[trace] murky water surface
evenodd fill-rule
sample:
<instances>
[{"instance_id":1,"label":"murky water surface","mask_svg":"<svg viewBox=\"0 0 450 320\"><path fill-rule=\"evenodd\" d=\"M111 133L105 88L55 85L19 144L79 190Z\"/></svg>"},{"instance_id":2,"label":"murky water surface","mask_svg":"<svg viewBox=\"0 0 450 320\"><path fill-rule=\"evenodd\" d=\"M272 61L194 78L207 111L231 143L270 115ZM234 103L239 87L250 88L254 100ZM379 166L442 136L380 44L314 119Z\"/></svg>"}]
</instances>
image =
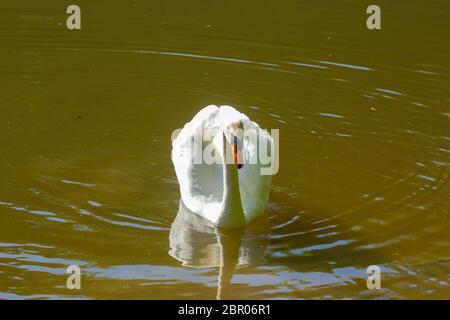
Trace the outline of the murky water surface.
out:
<instances>
[{"instance_id":1,"label":"murky water surface","mask_svg":"<svg viewBox=\"0 0 450 320\"><path fill-rule=\"evenodd\" d=\"M1 1L0 6L0 144L0 298L133 298L154 299L173 298L298 299L307 298L450 298L449 180L450 150L449 1L378 1L382 11L382 31L366 30L366 1L208 1L78 1L82 11L82 31L67 31L65 5L59 1ZM179 201L178 185L170 158L172 130L181 127L203 106L211 104L232 104L265 128L280 128L280 172L274 178L267 216L242 232L222 232L188 218ZM67 290L65 267L75 264L82 268L82 290ZM366 289L366 268L374 263L382 268L382 290Z\"/></svg>"}]
</instances>

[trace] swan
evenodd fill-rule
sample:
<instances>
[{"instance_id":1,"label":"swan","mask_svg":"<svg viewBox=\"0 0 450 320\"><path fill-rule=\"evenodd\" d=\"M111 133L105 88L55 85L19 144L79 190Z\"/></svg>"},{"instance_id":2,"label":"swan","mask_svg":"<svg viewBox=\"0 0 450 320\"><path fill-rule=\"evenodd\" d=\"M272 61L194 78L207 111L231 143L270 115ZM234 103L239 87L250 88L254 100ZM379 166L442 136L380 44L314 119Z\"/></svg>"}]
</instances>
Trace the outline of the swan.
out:
<instances>
[{"instance_id":1,"label":"swan","mask_svg":"<svg viewBox=\"0 0 450 320\"><path fill-rule=\"evenodd\" d=\"M198 112L191 121L186 124L172 142L172 159L179 184L181 197L184 204L190 211L203 217L213 223L216 227L227 228L238 228L243 227L259 216L263 215L268 201L271 182L271 175L261 174L263 166L258 149L262 146L271 150L273 140L267 131L263 130L245 115L234 108L226 105L221 106L209 105ZM206 160L208 154L214 161ZM246 134L250 131L254 136ZM257 136L257 140L250 138Z\"/></svg>"}]
</instances>

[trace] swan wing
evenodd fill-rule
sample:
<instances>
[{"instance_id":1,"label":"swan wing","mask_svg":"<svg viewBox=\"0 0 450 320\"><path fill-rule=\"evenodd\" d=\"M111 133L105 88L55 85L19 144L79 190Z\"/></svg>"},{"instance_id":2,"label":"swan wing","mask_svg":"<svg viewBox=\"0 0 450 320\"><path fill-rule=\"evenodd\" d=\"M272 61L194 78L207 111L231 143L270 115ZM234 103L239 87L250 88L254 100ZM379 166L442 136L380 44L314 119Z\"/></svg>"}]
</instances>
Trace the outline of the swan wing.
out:
<instances>
[{"instance_id":1,"label":"swan wing","mask_svg":"<svg viewBox=\"0 0 450 320\"><path fill-rule=\"evenodd\" d=\"M245 163L242 169L239 170L239 183L242 202L247 221L250 221L264 213L268 202L271 182L271 175L265 175L261 174L261 169L268 166L261 158L259 152L260 148L266 148L271 151L273 140L267 131L261 129L258 124L245 117L242 120L246 134L244 137L244 155Z\"/></svg>"},{"instance_id":2,"label":"swan wing","mask_svg":"<svg viewBox=\"0 0 450 320\"><path fill-rule=\"evenodd\" d=\"M208 212L218 212L222 201L223 184L222 167L219 165L206 165L197 161L201 160L201 153L205 145L211 143L211 141L204 141L203 133L214 125L219 108L213 104L200 110L193 119L186 124L172 144L172 159L180 187L180 192L185 205L190 210L200 214Z\"/></svg>"}]
</instances>

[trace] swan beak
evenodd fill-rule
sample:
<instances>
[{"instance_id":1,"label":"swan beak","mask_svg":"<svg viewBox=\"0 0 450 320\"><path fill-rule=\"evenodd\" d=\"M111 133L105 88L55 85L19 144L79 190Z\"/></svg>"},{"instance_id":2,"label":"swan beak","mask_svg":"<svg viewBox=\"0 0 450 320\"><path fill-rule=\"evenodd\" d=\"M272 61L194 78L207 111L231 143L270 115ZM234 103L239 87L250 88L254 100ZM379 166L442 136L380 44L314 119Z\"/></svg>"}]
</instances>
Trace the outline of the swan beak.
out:
<instances>
[{"instance_id":1,"label":"swan beak","mask_svg":"<svg viewBox=\"0 0 450 320\"><path fill-rule=\"evenodd\" d=\"M237 169L241 169L243 167L242 154L240 150L238 150L238 143L237 138L238 137L234 136L233 147L233 162L235 166Z\"/></svg>"}]
</instances>

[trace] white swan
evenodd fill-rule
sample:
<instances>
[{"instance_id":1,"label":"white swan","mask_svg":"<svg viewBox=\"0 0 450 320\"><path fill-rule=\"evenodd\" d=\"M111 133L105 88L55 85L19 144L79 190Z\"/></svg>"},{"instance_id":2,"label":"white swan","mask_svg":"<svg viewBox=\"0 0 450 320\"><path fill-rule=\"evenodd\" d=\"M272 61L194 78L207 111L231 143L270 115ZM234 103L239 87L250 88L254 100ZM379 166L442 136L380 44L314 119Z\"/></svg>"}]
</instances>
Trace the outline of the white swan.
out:
<instances>
[{"instance_id":1,"label":"white swan","mask_svg":"<svg viewBox=\"0 0 450 320\"><path fill-rule=\"evenodd\" d=\"M230 106L221 106L209 105L198 112L192 120L186 124L172 144L172 159L180 187L182 201L189 210L204 217L218 227L229 228L243 227L251 221L264 213L268 201L271 179L271 175L262 175L260 170L263 166L258 155L260 146L270 149L273 142L272 137L246 116ZM205 162L204 154L214 155L216 160L213 164ZM248 139L247 132L257 133L258 140ZM229 154L233 154L231 162ZM213 136L208 138L208 133Z\"/></svg>"}]
</instances>

